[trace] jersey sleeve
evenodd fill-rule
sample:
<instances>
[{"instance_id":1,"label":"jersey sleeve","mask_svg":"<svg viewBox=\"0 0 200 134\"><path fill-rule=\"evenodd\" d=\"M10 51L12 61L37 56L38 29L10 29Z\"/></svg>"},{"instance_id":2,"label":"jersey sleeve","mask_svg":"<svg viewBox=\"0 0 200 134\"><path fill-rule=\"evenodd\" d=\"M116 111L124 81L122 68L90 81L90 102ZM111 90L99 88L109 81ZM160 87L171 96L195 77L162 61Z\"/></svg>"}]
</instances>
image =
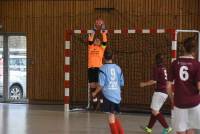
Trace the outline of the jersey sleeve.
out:
<instances>
[{"instance_id":1,"label":"jersey sleeve","mask_svg":"<svg viewBox=\"0 0 200 134\"><path fill-rule=\"evenodd\" d=\"M99 70L99 85L102 87L106 86L105 85L106 77L105 73L101 70Z\"/></svg>"},{"instance_id":2,"label":"jersey sleeve","mask_svg":"<svg viewBox=\"0 0 200 134\"><path fill-rule=\"evenodd\" d=\"M102 34L103 41L102 42L102 46L101 44L102 48L106 48L107 42L107 34L108 33L104 32Z\"/></svg>"},{"instance_id":3,"label":"jersey sleeve","mask_svg":"<svg viewBox=\"0 0 200 134\"><path fill-rule=\"evenodd\" d=\"M122 72L121 70L120 81L120 85L121 87L124 86L124 77Z\"/></svg>"}]
</instances>

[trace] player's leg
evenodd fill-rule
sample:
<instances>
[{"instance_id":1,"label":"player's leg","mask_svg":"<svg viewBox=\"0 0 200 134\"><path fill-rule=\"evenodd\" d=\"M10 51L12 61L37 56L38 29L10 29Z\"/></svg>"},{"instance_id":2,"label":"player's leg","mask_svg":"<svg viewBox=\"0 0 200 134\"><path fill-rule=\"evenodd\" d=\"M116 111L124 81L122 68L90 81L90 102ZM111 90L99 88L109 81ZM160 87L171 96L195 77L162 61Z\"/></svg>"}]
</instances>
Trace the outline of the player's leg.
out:
<instances>
[{"instance_id":1,"label":"player's leg","mask_svg":"<svg viewBox=\"0 0 200 134\"><path fill-rule=\"evenodd\" d=\"M124 130L121 123L120 119L116 117L115 119L115 123L117 127L119 134L124 134Z\"/></svg>"},{"instance_id":2,"label":"player's leg","mask_svg":"<svg viewBox=\"0 0 200 134\"><path fill-rule=\"evenodd\" d=\"M92 99L93 110L96 110L97 109L98 101L98 95L94 97L92 97ZM95 91L97 86L96 82L93 82L93 85L91 89L91 96L92 96L92 92L94 92Z\"/></svg>"},{"instance_id":3,"label":"player's leg","mask_svg":"<svg viewBox=\"0 0 200 134\"><path fill-rule=\"evenodd\" d=\"M152 129L157 119L156 116L158 115L159 111L159 109L158 112L154 109L158 109L157 106L158 108L157 104L158 98L156 95L156 92L154 92L152 99L151 105L152 113L150 117L148 125L144 128L145 132L150 133L152 133Z\"/></svg>"},{"instance_id":4,"label":"player's leg","mask_svg":"<svg viewBox=\"0 0 200 134\"><path fill-rule=\"evenodd\" d=\"M152 109L152 113L148 126L149 127L145 129L149 130L147 129L150 128L149 131L151 131L151 130L154 125L156 121L157 119L164 128L163 131L163 134L166 134L171 132L172 130L172 128L168 126L168 125L163 115L160 111L160 110L167 98L167 94L159 92L155 92L152 98L151 109Z\"/></svg>"},{"instance_id":5,"label":"player's leg","mask_svg":"<svg viewBox=\"0 0 200 134\"><path fill-rule=\"evenodd\" d=\"M185 130L184 132L176 132L176 134L186 134Z\"/></svg>"},{"instance_id":6,"label":"player's leg","mask_svg":"<svg viewBox=\"0 0 200 134\"><path fill-rule=\"evenodd\" d=\"M176 132L176 134L195 134L195 130L193 129L189 129L183 132Z\"/></svg>"},{"instance_id":7,"label":"player's leg","mask_svg":"<svg viewBox=\"0 0 200 134\"><path fill-rule=\"evenodd\" d=\"M90 109L96 109L97 101L97 97L95 97L93 98L91 94L92 94L92 91L93 93L96 89L96 85L95 78L94 74L95 76L94 69L93 68L89 68L88 70L88 74L89 88L90 92L89 90L90 94L90 98L89 96L90 100Z\"/></svg>"},{"instance_id":8,"label":"player's leg","mask_svg":"<svg viewBox=\"0 0 200 134\"><path fill-rule=\"evenodd\" d=\"M93 99L92 100L93 110L96 110L98 102L98 97L96 96L91 98ZM89 93L93 94L91 93L95 91L97 86L96 87L96 82L93 82L92 85L93 85L91 89L91 92ZM92 96L92 95L91 94L91 96Z\"/></svg>"},{"instance_id":9,"label":"player's leg","mask_svg":"<svg viewBox=\"0 0 200 134\"><path fill-rule=\"evenodd\" d=\"M97 101L98 101L97 97L92 97L92 92L94 92L96 88L94 87L96 87L95 84L96 83L91 82L93 83L89 83L90 87L90 91L89 89L90 95L90 109L91 109L95 110L96 109Z\"/></svg>"},{"instance_id":10,"label":"player's leg","mask_svg":"<svg viewBox=\"0 0 200 134\"><path fill-rule=\"evenodd\" d=\"M124 134L124 128L122 126L121 122L119 118L118 119L116 115L115 119L115 123L117 127L119 134ZM114 104L114 108L116 113L120 113L120 104Z\"/></svg>"},{"instance_id":11,"label":"player's leg","mask_svg":"<svg viewBox=\"0 0 200 134\"><path fill-rule=\"evenodd\" d=\"M153 115L157 117L156 118L160 123L163 127L167 129L169 127L162 113L158 111L155 111L153 112L157 114Z\"/></svg>"},{"instance_id":12,"label":"player's leg","mask_svg":"<svg viewBox=\"0 0 200 134\"><path fill-rule=\"evenodd\" d=\"M152 129L156 121L156 116L152 113L150 117L148 125L144 128L145 132L150 133L152 133Z\"/></svg>"},{"instance_id":13,"label":"player's leg","mask_svg":"<svg viewBox=\"0 0 200 134\"><path fill-rule=\"evenodd\" d=\"M109 125L110 126L111 134L120 134L118 130L118 128L116 124L116 121L114 113L110 113L108 117Z\"/></svg>"},{"instance_id":14,"label":"player's leg","mask_svg":"<svg viewBox=\"0 0 200 134\"><path fill-rule=\"evenodd\" d=\"M110 128L112 134L124 134L124 130L119 119L119 118L116 117L115 113L119 113L120 111L120 104L116 104L110 101L104 97L103 98L103 111L109 113L108 120Z\"/></svg>"},{"instance_id":15,"label":"player's leg","mask_svg":"<svg viewBox=\"0 0 200 134\"><path fill-rule=\"evenodd\" d=\"M144 126L144 131L147 133L152 133L152 129L155 124L157 119L156 118L156 117L159 112L157 112L153 110L152 109L152 113L150 117L148 125L145 127Z\"/></svg>"},{"instance_id":16,"label":"player's leg","mask_svg":"<svg viewBox=\"0 0 200 134\"><path fill-rule=\"evenodd\" d=\"M113 107L112 102L107 99L104 97L103 98L103 111L107 113L108 113L108 123L110 128L111 134L119 134L115 121L115 117L114 113L113 109L114 111Z\"/></svg>"},{"instance_id":17,"label":"player's leg","mask_svg":"<svg viewBox=\"0 0 200 134\"><path fill-rule=\"evenodd\" d=\"M167 134L172 132L172 128L170 126L169 128L168 122L167 124L165 117L164 119L164 115L160 112L160 110L164 104L168 96L167 94L159 92L155 92L154 97L153 95L153 100L156 101L152 103L154 103L152 106L152 111L153 115L157 118L155 119L158 120L160 124L164 127L162 134Z\"/></svg>"},{"instance_id":18,"label":"player's leg","mask_svg":"<svg viewBox=\"0 0 200 134\"><path fill-rule=\"evenodd\" d=\"M173 109L174 115L174 130L176 133L177 134L186 134L186 130L187 130L189 126L188 125L189 120L188 115L188 109L183 109L175 107L174 106L174 111Z\"/></svg>"},{"instance_id":19,"label":"player's leg","mask_svg":"<svg viewBox=\"0 0 200 134\"><path fill-rule=\"evenodd\" d=\"M93 71L93 79L94 85L94 89L95 91L98 86L98 80L99 72L99 68L94 68ZM93 101L95 110L97 110L100 104L99 99L99 92L95 98L93 98Z\"/></svg>"},{"instance_id":20,"label":"player's leg","mask_svg":"<svg viewBox=\"0 0 200 134\"><path fill-rule=\"evenodd\" d=\"M188 118L189 122L189 131L188 129L186 133L189 134L194 134L195 132L194 128L195 129L200 129L200 104L192 108L189 108L188 112L188 116L189 120Z\"/></svg>"},{"instance_id":21,"label":"player's leg","mask_svg":"<svg viewBox=\"0 0 200 134\"><path fill-rule=\"evenodd\" d=\"M101 111L103 108L103 96L102 91L100 91L97 96L98 98L98 104L100 108Z\"/></svg>"},{"instance_id":22,"label":"player's leg","mask_svg":"<svg viewBox=\"0 0 200 134\"><path fill-rule=\"evenodd\" d=\"M194 129L190 129L186 131L186 134L195 134L195 130Z\"/></svg>"},{"instance_id":23,"label":"player's leg","mask_svg":"<svg viewBox=\"0 0 200 134\"><path fill-rule=\"evenodd\" d=\"M152 129L156 121L156 115L153 113L153 110L152 110L152 113L149 120L149 122L148 125L146 127L144 127L144 130L146 133L152 133ZM155 103L155 97L152 98L151 107L153 107L152 105L153 105L153 103ZM151 108L152 109L152 108Z\"/></svg>"}]
</instances>

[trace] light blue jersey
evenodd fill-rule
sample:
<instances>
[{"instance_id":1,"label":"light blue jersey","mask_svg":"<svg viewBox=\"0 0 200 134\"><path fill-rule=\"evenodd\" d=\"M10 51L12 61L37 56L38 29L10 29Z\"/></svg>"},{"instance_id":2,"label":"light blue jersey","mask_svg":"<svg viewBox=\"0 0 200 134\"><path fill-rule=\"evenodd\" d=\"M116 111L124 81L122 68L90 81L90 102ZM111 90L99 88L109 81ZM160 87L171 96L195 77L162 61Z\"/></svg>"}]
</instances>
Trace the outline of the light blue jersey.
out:
<instances>
[{"instance_id":1,"label":"light blue jersey","mask_svg":"<svg viewBox=\"0 0 200 134\"><path fill-rule=\"evenodd\" d=\"M121 87L124 86L124 81L123 74L120 67L118 65L114 64L105 64L100 68L99 77L99 85L102 87L102 91L105 98L117 104L119 104L121 100Z\"/></svg>"}]
</instances>

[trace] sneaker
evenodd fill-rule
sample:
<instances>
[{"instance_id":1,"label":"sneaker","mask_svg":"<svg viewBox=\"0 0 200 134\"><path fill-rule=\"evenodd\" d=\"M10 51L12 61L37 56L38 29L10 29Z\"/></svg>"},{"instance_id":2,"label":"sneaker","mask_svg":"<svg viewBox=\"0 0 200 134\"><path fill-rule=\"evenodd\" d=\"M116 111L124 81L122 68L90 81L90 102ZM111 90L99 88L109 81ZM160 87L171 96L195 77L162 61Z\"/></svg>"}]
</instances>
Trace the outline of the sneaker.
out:
<instances>
[{"instance_id":1,"label":"sneaker","mask_svg":"<svg viewBox=\"0 0 200 134\"><path fill-rule=\"evenodd\" d=\"M164 128L162 134L167 134L171 133L173 129L170 127L166 128Z\"/></svg>"},{"instance_id":2,"label":"sneaker","mask_svg":"<svg viewBox=\"0 0 200 134\"><path fill-rule=\"evenodd\" d=\"M147 127L144 127L144 131L149 134L152 134L152 129Z\"/></svg>"}]
</instances>

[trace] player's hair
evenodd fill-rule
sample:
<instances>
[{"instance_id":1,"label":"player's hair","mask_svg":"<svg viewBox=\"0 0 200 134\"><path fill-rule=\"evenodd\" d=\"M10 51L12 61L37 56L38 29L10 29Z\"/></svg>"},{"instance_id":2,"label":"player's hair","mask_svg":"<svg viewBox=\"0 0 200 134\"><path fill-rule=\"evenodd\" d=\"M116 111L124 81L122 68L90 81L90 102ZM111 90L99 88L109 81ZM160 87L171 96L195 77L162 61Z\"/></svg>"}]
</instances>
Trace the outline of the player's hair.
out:
<instances>
[{"instance_id":1,"label":"player's hair","mask_svg":"<svg viewBox=\"0 0 200 134\"><path fill-rule=\"evenodd\" d=\"M184 40L183 46L185 51L185 52L191 54L191 53L196 51L196 47L197 45L195 43L194 39L191 37L187 38Z\"/></svg>"},{"instance_id":2,"label":"player's hair","mask_svg":"<svg viewBox=\"0 0 200 134\"><path fill-rule=\"evenodd\" d=\"M159 65L164 63L164 55L161 53L157 53L155 57L156 64Z\"/></svg>"},{"instance_id":3,"label":"player's hair","mask_svg":"<svg viewBox=\"0 0 200 134\"><path fill-rule=\"evenodd\" d=\"M113 58L113 51L109 48L107 48L104 53L104 56L105 60L112 60Z\"/></svg>"}]
</instances>

